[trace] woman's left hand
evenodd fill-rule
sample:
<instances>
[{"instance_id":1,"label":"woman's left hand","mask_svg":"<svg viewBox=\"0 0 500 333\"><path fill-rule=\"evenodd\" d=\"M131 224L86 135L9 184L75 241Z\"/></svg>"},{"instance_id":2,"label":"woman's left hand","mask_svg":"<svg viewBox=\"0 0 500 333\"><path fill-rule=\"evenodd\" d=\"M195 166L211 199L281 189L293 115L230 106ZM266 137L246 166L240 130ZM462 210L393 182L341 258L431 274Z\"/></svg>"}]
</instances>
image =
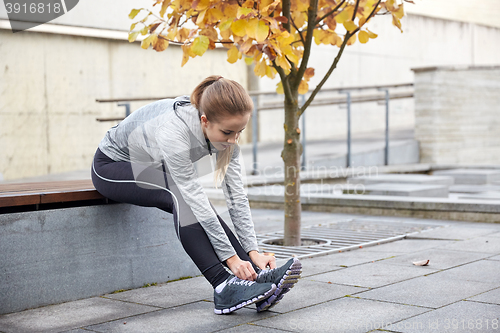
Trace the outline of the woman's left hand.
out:
<instances>
[{"instance_id":1,"label":"woman's left hand","mask_svg":"<svg viewBox=\"0 0 500 333\"><path fill-rule=\"evenodd\" d=\"M275 257L271 255L261 254L258 252L254 250L249 252L249 256L253 263L262 269L266 269L269 266L270 269L276 268L276 261Z\"/></svg>"}]
</instances>

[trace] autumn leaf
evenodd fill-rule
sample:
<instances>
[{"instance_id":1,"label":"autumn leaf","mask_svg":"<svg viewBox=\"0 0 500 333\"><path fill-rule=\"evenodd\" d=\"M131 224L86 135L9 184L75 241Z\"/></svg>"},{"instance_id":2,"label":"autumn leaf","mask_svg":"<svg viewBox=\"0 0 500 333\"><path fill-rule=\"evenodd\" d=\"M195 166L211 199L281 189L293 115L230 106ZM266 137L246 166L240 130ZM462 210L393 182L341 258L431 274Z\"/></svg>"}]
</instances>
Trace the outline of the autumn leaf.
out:
<instances>
[{"instance_id":1,"label":"autumn leaf","mask_svg":"<svg viewBox=\"0 0 500 333\"><path fill-rule=\"evenodd\" d=\"M308 92L309 88L308 83L304 80L303 79L300 83L298 90L299 94L306 94Z\"/></svg>"},{"instance_id":2,"label":"autumn leaf","mask_svg":"<svg viewBox=\"0 0 500 333\"><path fill-rule=\"evenodd\" d=\"M343 23L344 26L347 31L351 32L357 29L358 28L356 24L353 21L349 20Z\"/></svg>"},{"instance_id":3,"label":"autumn leaf","mask_svg":"<svg viewBox=\"0 0 500 333\"><path fill-rule=\"evenodd\" d=\"M164 38L159 36L156 40L156 41L153 45L153 49L158 52L161 52L168 48L169 43L168 40L164 39Z\"/></svg>"},{"instance_id":4,"label":"autumn leaf","mask_svg":"<svg viewBox=\"0 0 500 333\"><path fill-rule=\"evenodd\" d=\"M231 26L233 34L237 36L241 36L242 37L246 35L246 27L248 23L246 20L238 20L234 22L233 22Z\"/></svg>"},{"instance_id":5,"label":"autumn leaf","mask_svg":"<svg viewBox=\"0 0 500 333\"><path fill-rule=\"evenodd\" d=\"M241 58L241 54L236 46L232 46L227 52L228 57L227 61L230 63L234 63L239 59Z\"/></svg>"},{"instance_id":6,"label":"autumn leaf","mask_svg":"<svg viewBox=\"0 0 500 333\"><path fill-rule=\"evenodd\" d=\"M205 53L208 48L209 44L209 38L205 36L200 36L196 38L195 38L192 44L191 49L193 53L199 56L201 56Z\"/></svg>"},{"instance_id":7,"label":"autumn leaf","mask_svg":"<svg viewBox=\"0 0 500 333\"><path fill-rule=\"evenodd\" d=\"M315 69L311 67L310 67L306 69L304 73L304 79L308 81L309 81L310 78L314 76L315 73Z\"/></svg>"},{"instance_id":8,"label":"autumn leaf","mask_svg":"<svg viewBox=\"0 0 500 333\"><path fill-rule=\"evenodd\" d=\"M360 31L358 34L358 38L360 42L360 43L364 44L368 42L369 38L369 36L367 32L365 31Z\"/></svg>"},{"instance_id":9,"label":"autumn leaf","mask_svg":"<svg viewBox=\"0 0 500 333\"><path fill-rule=\"evenodd\" d=\"M366 32L368 33L369 38L373 39L377 37L378 37L378 35L374 33L367 29L366 28Z\"/></svg>"},{"instance_id":10,"label":"autumn leaf","mask_svg":"<svg viewBox=\"0 0 500 333\"><path fill-rule=\"evenodd\" d=\"M196 11L201 11L207 9L210 4L210 0L194 0L192 4L192 8L198 10Z\"/></svg>"},{"instance_id":11,"label":"autumn leaf","mask_svg":"<svg viewBox=\"0 0 500 333\"><path fill-rule=\"evenodd\" d=\"M141 42L141 48L146 49L148 49L151 44L155 42L156 42L157 36L156 34L152 34L146 38Z\"/></svg>"},{"instance_id":12,"label":"autumn leaf","mask_svg":"<svg viewBox=\"0 0 500 333\"><path fill-rule=\"evenodd\" d=\"M401 4L396 11L394 11L391 13L399 19L403 19L402 18L404 15L404 8L403 4Z\"/></svg>"},{"instance_id":13,"label":"autumn leaf","mask_svg":"<svg viewBox=\"0 0 500 333\"><path fill-rule=\"evenodd\" d=\"M349 8L346 8L341 12L337 15L335 17L336 22L340 24L352 19L353 14L354 10L352 7L347 7Z\"/></svg>"},{"instance_id":14,"label":"autumn leaf","mask_svg":"<svg viewBox=\"0 0 500 333\"><path fill-rule=\"evenodd\" d=\"M247 8L239 7L237 13L236 17L239 19L246 16L251 13L252 13L253 9L251 8Z\"/></svg>"},{"instance_id":15,"label":"autumn leaf","mask_svg":"<svg viewBox=\"0 0 500 333\"><path fill-rule=\"evenodd\" d=\"M220 31L224 31L230 28L232 24L233 20L234 19L230 19L225 21L219 25L219 29Z\"/></svg>"},{"instance_id":16,"label":"autumn leaf","mask_svg":"<svg viewBox=\"0 0 500 333\"><path fill-rule=\"evenodd\" d=\"M244 60L246 64L250 66L253 62L254 61L252 57L245 57Z\"/></svg>"},{"instance_id":17,"label":"autumn leaf","mask_svg":"<svg viewBox=\"0 0 500 333\"><path fill-rule=\"evenodd\" d=\"M401 25L401 23L399 19L394 15L392 15L393 19L392 22L394 26L398 27L401 32L403 32Z\"/></svg>"},{"instance_id":18,"label":"autumn leaf","mask_svg":"<svg viewBox=\"0 0 500 333\"><path fill-rule=\"evenodd\" d=\"M414 265L419 266L427 266L429 264L430 260L421 260L423 261L419 261L413 262Z\"/></svg>"},{"instance_id":19,"label":"autumn leaf","mask_svg":"<svg viewBox=\"0 0 500 333\"><path fill-rule=\"evenodd\" d=\"M128 17L130 18L128 19L134 19L141 10L142 9L132 9Z\"/></svg>"},{"instance_id":20,"label":"autumn leaf","mask_svg":"<svg viewBox=\"0 0 500 333\"><path fill-rule=\"evenodd\" d=\"M265 40L268 36L269 32L269 26L266 25L264 21L259 20L256 26L255 40L256 38L257 42L261 42Z\"/></svg>"},{"instance_id":21,"label":"autumn leaf","mask_svg":"<svg viewBox=\"0 0 500 333\"><path fill-rule=\"evenodd\" d=\"M189 59L189 50L190 46L185 44L181 46L183 53L182 61L181 66L182 67L186 64Z\"/></svg>"},{"instance_id":22,"label":"autumn leaf","mask_svg":"<svg viewBox=\"0 0 500 333\"><path fill-rule=\"evenodd\" d=\"M141 31L137 31L129 33L129 37L128 38L129 42L134 42L137 38L140 32Z\"/></svg>"},{"instance_id":23,"label":"autumn leaf","mask_svg":"<svg viewBox=\"0 0 500 333\"><path fill-rule=\"evenodd\" d=\"M276 90L277 94L284 94L284 90L281 80L277 85L277 86Z\"/></svg>"}]
</instances>

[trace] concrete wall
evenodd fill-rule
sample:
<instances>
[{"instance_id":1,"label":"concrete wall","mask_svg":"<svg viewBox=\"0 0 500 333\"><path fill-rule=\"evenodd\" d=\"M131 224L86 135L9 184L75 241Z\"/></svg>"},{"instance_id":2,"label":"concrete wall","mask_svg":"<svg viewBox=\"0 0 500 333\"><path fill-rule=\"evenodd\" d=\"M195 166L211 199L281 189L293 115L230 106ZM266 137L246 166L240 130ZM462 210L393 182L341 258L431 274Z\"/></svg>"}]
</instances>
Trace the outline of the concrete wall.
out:
<instances>
[{"instance_id":1,"label":"concrete wall","mask_svg":"<svg viewBox=\"0 0 500 333\"><path fill-rule=\"evenodd\" d=\"M500 163L500 66L488 67L443 67L415 69L415 94L416 116L415 137L420 143L420 154L422 163L470 165L487 164L494 165Z\"/></svg>"},{"instance_id":2,"label":"concrete wall","mask_svg":"<svg viewBox=\"0 0 500 333\"><path fill-rule=\"evenodd\" d=\"M180 67L182 53L180 47L170 46L165 52L159 53L150 49L146 51L140 48L139 43L130 43L126 40L116 40L27 31L14 34L9 30L0 30L0 178L7 180L89 168L93 154L105 132L118 122L97 122L96 118L125 116L124 108L112 103L106 104L96 103L95 99L138 97L173 96L190 93L197 84L208 75L217 74L236 80L246 86L247 78L247 68L243 62L230 66L226 61L226 51L222 49L209 52L201 58L191 59L184 67ZM132 102L132 111L149 102Z\"/></svg>"},{"instance_id":3,"label":"concrete wall","mask_svg":"<svg viewBox=\"0 0 500 333\"><path fill-rule=\"evenodd\" d=\"M456 65L488 65L500 63L500 29L486 26L417 15L409 14L402 21L404 33L393 26L389 16L379 16L369 23L369 29L378 34L377 38L369 41L366 45L358 43L347 47L337 67L324 87L341 87L375 85L402 83L412 83L414 78L411 68L427 66ZM306 111L307 121L306 133L308 139L319 139L335 137L345 137L347 129L345 108L337 106L329 107L312 107ZM385 124L384 106L373 103L354 104L352 110L352 130L354 134L372 131L382 132ZM265 141L283 141L283 111L266 111L261 113L260 122L260 140ZM413 128L415 121L413 100L391 101L390 122L391 128ZM338 51L338 47L315 46L309 64L316 69L316 74L311 80L310 87L314 87L326 72ZM261 90L274 91L277 80L264 79L260 81Z\"/></svg>"},{"instance_id":4,"label":"concrete wall","mask_svg":"<svg viewBox=\"0 0 500 333\"><path fill-rule=\"evenodd\" d=\"M138 288L147 283L164 282L182 277L199 275L200 272L185 252L175 233L172 216L158 209L141 207L125 204L106 205L8 214L0 214L0 314L20 311L29 308L58 303L109 293L117 290Z\"/></svg>"}]
</instances>

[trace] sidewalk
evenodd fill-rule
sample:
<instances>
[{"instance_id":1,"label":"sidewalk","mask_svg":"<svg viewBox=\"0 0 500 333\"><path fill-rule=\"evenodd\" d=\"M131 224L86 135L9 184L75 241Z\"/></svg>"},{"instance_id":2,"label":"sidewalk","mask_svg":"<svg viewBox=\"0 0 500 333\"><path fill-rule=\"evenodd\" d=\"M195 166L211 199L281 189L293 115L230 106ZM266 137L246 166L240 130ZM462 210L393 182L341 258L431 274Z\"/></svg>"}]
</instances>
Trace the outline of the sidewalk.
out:
<instances>
[{"instance_id":1,"label":"sidewalk","mask_svg":"<svg viewBox=\"0 0 500 333\"><path fill-rule=\"evenodd\" d=\"M203 276L127 291L9 314L0 316L0 332L70 332L74 333L97 332L317 332L360 332L379 331L402 332L500 332L500 224L488 224L447 221L448 226L420 233L408 239L361 249L302 260L303 266L302 278L280 303L266 313L257 314L253 305L229 315L214 315L213 310L213 291ZM282 227L282 211L254 209L253 213L257 232ZM304 225L340 220L352 216L338 214L303 212ZM415 266L411 262L430 259L429 266ZM400 218L405 221L418 219Z\"/></svg>"}]
</instances>

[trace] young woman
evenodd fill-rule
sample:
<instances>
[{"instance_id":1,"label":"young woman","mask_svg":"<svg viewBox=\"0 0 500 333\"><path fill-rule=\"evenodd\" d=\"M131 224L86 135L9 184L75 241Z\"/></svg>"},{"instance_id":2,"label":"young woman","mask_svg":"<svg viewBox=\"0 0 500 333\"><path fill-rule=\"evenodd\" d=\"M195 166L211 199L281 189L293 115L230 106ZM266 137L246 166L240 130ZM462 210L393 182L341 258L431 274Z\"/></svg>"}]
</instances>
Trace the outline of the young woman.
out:
<instances>
[{"instance_id":1,"label":"young woman","mask_svg":"<svg viewBox=\"0 0 500 333\"><path fill-rule=\"evenodd\" d=\"M198 85L191 95L157 101L138 109L119 124L109 130L99 145L92 166L92 180L98 192L114 201L159 208L173 215L177 235L187 253L214 288L215 314L229 313L249 304L257 303L257 311L264 311L275 305L297 281L301 271L301 263L294 258L278 269L274 257L259 253L247 197L244 191L239 162L240 149L236 142L248 122L253 108L252 100L241 85L234 81L217 76L210 76ZM209 154L216 154L215 181L221 184L238 239L216 212L204 192L193 163Z\"/></svg>"}]
</instances>

